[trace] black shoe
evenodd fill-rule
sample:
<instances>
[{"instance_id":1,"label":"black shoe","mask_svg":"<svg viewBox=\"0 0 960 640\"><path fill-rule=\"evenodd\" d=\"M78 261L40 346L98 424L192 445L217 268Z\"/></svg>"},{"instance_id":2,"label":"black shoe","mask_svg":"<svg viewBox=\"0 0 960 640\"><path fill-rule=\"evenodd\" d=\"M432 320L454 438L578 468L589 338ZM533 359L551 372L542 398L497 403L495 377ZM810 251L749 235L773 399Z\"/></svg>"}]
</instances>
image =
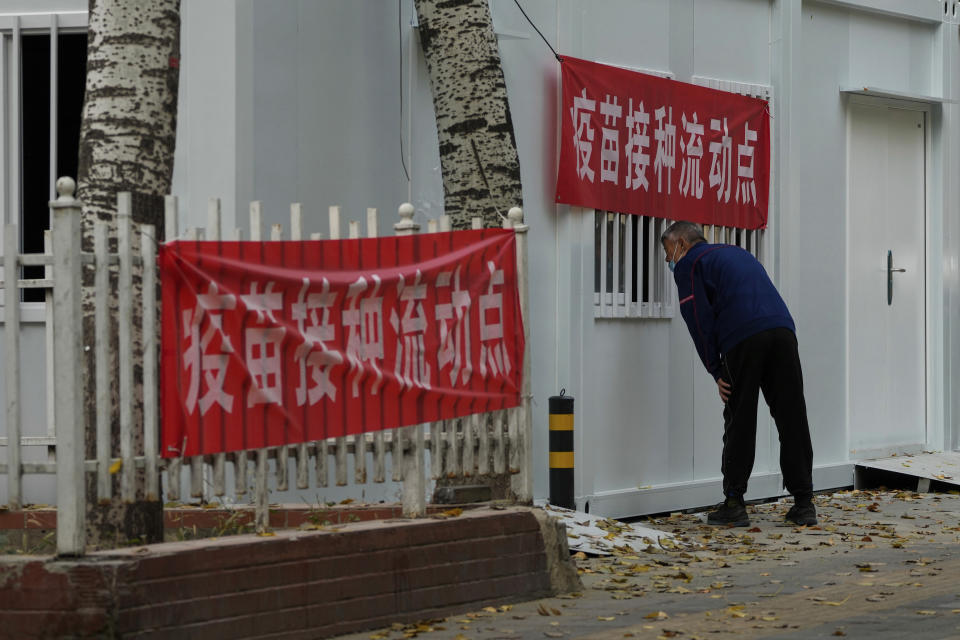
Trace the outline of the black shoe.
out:
<instances>
[{"instance_id":1,"label":"black shoe","mask_svg":"<svg viewBox=\"0 0 960 640\"><path fill-rule=\"evenodd\" d=\"M785 520L799 526L812 526L818 523L816 511L815 507L812 502L793 504L785 516Z\"/></svg>"},{"instance_id":2,"label":"black shoe","mask_svg":"<svg viewBox=\"0 0 960 640\"><path fill-rule=\"evenodd\" d=\"M750 523L742 497L734 497L729 497L714 510L708 514L707 523L713 525L740 526L749 526Z\"/></svg>"}]
</instances>

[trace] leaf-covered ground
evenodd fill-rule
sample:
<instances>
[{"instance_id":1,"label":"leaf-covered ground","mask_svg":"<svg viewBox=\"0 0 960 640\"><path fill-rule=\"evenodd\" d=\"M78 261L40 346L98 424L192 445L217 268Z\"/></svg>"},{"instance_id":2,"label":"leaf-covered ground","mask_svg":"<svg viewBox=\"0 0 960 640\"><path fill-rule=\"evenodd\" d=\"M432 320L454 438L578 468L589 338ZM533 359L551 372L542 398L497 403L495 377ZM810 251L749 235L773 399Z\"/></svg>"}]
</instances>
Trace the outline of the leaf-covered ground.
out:
<instances>
[{"instance_id":1,"label":"leaf-covered ground","mask_svg":"<svg viewBox=\"0 0 960 640\"><path fill-rule=\"evenodd\" d=\"M574 558L585 586L581 592L530 602L508 604L496 602L463 615L354 634L349 639L396 640L417 637L433 640L448 640L593 637L598 638L817 638L842 637L879 639L960 638L960 496L953 494L920 494L902 491L849 491L815 497L821 522L815 527L793 527L782 522L790 501L749 506L751 528L719 528L705 525L703 513L674 514L642 523L674 534L673 541L621 546L610 556L600 558L577 554Z\"/></svg>"}]
</instances>

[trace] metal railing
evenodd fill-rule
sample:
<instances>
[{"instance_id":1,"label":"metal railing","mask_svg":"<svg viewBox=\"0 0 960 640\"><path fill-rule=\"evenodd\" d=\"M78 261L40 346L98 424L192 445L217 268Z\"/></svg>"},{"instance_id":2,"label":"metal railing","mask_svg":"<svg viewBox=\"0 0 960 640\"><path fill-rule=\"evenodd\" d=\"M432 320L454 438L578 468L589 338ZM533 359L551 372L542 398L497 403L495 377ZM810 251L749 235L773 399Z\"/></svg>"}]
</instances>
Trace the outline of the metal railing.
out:
<instances>
[{"instance_id":1,"label":"metal railing","mask_svg":"<svg viewBox=\"0 0 960 640\"><path fill-rule=\"evenodd\" d=\"M17 226L7 225L4 235L4 283L17 282L17 287L4 287L4 343L6 347L6 441L6 464L0 463L0 473L7 476L9 509L22 508L22 477L26 474L57 474L57 550L60 555L81 555L85 546L85 473L96 474L97 499L160 500L161 476L168 500L179 500L184 493L203 499L208 478L214 497L227 495L227 464L233 465L234 493L240 498L252 490L258 531L267 529L271 475L274 490L285 491L293 481L300 490L310 486L327 487L331 479L339 486L387 482L387 455L391 464L390 480L402 483L403 512L415 517L426 513L427 450L433 479L511 473L513 494L522 502L532 501L532 421L530 403L530 360L527 322L521 406L515 408L401 428L277 447L164 460L160 457L157 360L156 235L153 226L133 224L130 193L119 194L115 253L110 251L107 222L94 222L94 253L83 253L80 244L80 203L73 198L74 182L68 178L57 181L59 198L50 204L53 213L50 239L45 254L19 254ZM19 372L20 366L19 289L29 287L47 289L48 385L54 436L35 442L21 437ZM86 461L83 404L84 349L94 350L94 388L97 406L95 458ZM521 313L528 318L526 226L520 208L513 208L503 225L516 231ZM94 267L94 344L82 344L81 272L84 264ZM187 239L221 240L220 200L210 200L207 228L188 228L183 235ZM412 205L399 206L400 220L392 226L398 236L419 232ZM303 239L303 207L297 203L290 206L290 240ZM250 240L263 241L261 204L250 203ZM135 422L134 363L142 364L142 423ZM166 197L166 237L177 238L177 198ZM38 444L46 446L51 455L46 462L24 463L21 448ZM327 239L341 239L341 210L330 206ZM18 279L20 266L47 266L47 277L41 280ZM366 236L377 237L380 217L375 209L366 210ZM134 352L134 306L141 309L142 351ZM110 296L117 296L117 347L110 338ZM119 442L111 434L112 394L119 397ZM451 231L447 216L427 222L428 232ZM361 237L360 223L348 222L348 239ZM270 241L285 239L281 225L271 226ZM120 496L113 496L113 475L119 473ZM135 269L140 271L142 288L131 287ZM117 370L110 367L113 348L119 349ZM116 268L117 290L112 292L110 270ZM367 454L372 455L372 479L367 473ZM348 477L348 459L352 458L354 474ZM132 250L139 234L140 256ZM240 229L230 238L241 239Z\"/></svg>"}]
</instances>

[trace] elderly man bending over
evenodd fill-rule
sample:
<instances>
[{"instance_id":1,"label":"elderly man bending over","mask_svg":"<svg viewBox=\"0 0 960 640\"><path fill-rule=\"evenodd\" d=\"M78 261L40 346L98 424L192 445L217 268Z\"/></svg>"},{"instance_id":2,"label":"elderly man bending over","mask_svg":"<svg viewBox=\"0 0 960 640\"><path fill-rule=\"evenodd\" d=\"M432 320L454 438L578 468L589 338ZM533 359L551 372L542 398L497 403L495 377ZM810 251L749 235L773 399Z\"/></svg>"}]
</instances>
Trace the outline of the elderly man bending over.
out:
<instances>
[{"instance_id":1,"label":"elderly man bending over","mask_svg":"<svg viewBox=\"0 0 960 640\"><path fill-rule=\"evenodd\" d=\"M802 375L794 322L784 302L761 265L751 254L737 246L707 243L699 226L686 222L674 222L662 233L661 242L677 286L681 311L702 362L717 383L719 394L725 404L722 461L724 502L708 515L708 524L748 526L749 521L743 498L754 463L757 421L758 393L762 392L777 426L780 443L780 464L785 486L794 498L794 504L786 515L786 520L798 525L813 525L817 523L816 511L812 501L812 449L803 391Z\"/></svg>"}]
</instances>

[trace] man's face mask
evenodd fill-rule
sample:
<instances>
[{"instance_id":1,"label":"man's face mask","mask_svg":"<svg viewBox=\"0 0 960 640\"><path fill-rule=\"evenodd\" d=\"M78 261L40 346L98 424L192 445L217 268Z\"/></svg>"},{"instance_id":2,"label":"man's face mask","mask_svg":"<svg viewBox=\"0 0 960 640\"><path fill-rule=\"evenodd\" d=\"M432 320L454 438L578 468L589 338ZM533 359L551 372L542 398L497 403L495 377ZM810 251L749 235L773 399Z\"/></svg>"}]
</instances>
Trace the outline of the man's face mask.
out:
<instances>
[{"instance_id":1,"label":"man's face mask","mask_svg":"<svg viewBox=\"0 0 960 640\"><path fill-rule=\"evenodd\" d=\"M677 253L680 247L679 242L675 244L675 248L673 256L669 262L668 267L672 273L674 270L676 265L676 261Z\"/></svg>"}]
</instances>

